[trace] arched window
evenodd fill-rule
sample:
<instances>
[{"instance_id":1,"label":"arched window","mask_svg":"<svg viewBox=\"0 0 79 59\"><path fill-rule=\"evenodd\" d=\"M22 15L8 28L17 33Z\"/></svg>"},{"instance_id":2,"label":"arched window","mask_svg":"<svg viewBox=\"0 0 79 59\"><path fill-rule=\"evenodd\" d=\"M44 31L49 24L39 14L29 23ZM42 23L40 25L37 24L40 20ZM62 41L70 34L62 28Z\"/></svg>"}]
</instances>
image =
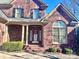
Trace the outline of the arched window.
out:
<instances>
[{"instance_id":1,"label":"arched window","mask_svg":"<svg viewBox=\"0 0 79 59\"><path fill-rule=\"evenodd\" d=\"M67 31L66 24L62 21L55 21L54 23L53 21L52 28L52 36L53 42L58 43L64 44L67 43Z\"/></svg>"}]
</instances>

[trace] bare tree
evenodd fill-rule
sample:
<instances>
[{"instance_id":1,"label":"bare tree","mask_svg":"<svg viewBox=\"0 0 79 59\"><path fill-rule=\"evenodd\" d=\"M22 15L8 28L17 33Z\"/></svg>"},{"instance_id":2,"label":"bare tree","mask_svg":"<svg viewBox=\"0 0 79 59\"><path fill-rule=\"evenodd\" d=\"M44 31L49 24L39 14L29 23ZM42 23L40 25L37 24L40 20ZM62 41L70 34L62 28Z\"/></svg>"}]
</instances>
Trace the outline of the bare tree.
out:
<instances>
[{"instance_id":1,"label":"bare tree","mask_svg":"<svg viewBox=\"0 0 79 59\"><path fill-rule=\"evenodd\" d=\"M75 18L76 16L79 20L79 0L63 0L63 4L75 15Z\"/></svg>"}]
</instances>

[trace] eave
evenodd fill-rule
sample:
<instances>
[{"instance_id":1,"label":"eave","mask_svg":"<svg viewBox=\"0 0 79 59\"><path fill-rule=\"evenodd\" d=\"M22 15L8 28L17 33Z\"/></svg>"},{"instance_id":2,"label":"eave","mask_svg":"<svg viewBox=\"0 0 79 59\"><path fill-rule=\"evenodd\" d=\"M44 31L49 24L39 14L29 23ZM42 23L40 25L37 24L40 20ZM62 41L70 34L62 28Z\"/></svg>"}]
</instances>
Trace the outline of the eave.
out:
<instances>
[{"instance_id":1,"label":"eave","mask_svg":"<svg viewBox=\"0 0 79 59\"><path fill-rule=\"evenodd\" d=\"M27 25L43 25L47 23L39 21L42 19L35 19L37 20L31 19L19 18L8 18L8 24L7 22L8 25L11 24L24 25L24 24Z\"/></svg>"},{"instance_id":2,"label":"eave","mask_svg":"<svg viewBox=\"0 0 79 59\"><path fill-rule=\"evenodd\" d=\"M12 4L0 4L0 9L8 9L12 7Z\"/></svg>"},{"instance_id":3,"label":"eave","mask_svg":"<svg viewBox=\"0 0 79 59\"><path fill-rule=\"evenodd\" d=\"M67 8L61 3L57 5L46 17L42 20L41 19L42 22L47 20L57 9L61 6L62 8L66 13L69 17L73 17L71 18L75 20L72 20L78 22L78 20Z\"/></svg>"},{"instance_id":4,"label":"eave","mask_svg":"<svg viewBox=\"0 0 79 59\"><path fill-rule=\"evenodd\" d=\"M0 23L4 23L4 25L7 21L7 20L1 17L0 18Z\"/></svg>"},{"instance_id":5,"label":"eave","mask_svg":"<svg viewBox=\"0 0 79 59\"><path fill-rule=\"evenodd\" d=\"M45 10L48 6L46 4L39 0L32 0L39 6L39 10Z\"/></svg>"}]
</instances>

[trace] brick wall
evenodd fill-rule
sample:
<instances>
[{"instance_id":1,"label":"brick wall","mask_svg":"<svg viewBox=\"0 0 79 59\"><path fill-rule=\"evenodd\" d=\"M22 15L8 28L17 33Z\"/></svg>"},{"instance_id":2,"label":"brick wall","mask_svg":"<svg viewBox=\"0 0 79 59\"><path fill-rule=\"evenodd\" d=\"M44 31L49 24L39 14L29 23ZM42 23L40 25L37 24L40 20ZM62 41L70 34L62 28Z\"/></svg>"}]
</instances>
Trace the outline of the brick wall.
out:
<instances>
[{"instance_id":1,"label":"brick wall","mask_svg":"<svg viewBox=\"0 0 79 59\"><path fill-rule=\"evenodd\" d=\"M48 23L48 24L43 26L43 37L44 35L43 39L44 39L43 43L45 48L47 48L55 45L53 44L52 43L52 39L53 41L52 34L52 25L54 21L61 20L65 22L67 26L67 37L68 43L66 44L62 44L58 46L62 47L69 47L74 48L75 46L76 39L75 39L74 26L72 26L71 27L70 22L72 19L70 19L70 17L64 12L63 11L63 15L57 10L55 10L51 16L47 19ZM63 46L63 45L64 45L65 46Z\"/></svg>"},{"instance_id":2,"label":"brick wall","mask_svg":"<svg viewBox=\"0 0 79 59\"><path fill-rule=\"evenodd\" d=\"M5 24L1 23L0 24L0 45L4 42L5 38L4 38L6 34L4 33L6 32L5 29Z\"/></svg>"},{"instance_id":3,"label":"brick wall","mask_svg":"<svg viewBox=\"0 0 79 59\"><path fill-rule=\"evenodd\" d=\"M13 8L17 8L19 6L24 9L24 17L29 17L30 15L31 9L36 8L38 6L32 1L34 0L30 0L30 3L27 3L26 0L18 0L20 1L16 0L11 3L13 6L9 9L2 10L8 17L12 17L13 15ZM43 13L41 14L45 14L43 12L45 11L41 11Z\"/></svg>"}]
</instances>

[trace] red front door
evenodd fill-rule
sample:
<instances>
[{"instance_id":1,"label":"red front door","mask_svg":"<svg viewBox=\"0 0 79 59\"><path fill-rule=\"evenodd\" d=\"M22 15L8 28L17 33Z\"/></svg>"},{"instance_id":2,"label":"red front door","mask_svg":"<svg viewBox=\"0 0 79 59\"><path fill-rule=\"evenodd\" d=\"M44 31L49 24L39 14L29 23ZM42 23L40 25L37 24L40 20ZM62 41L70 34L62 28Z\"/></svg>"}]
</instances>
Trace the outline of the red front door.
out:
<instances>
[{"instance_id":1,"label":"red front door","mask_svg":"<svg viewBox=\"0 0 79 59\"><path fill-rule=\"evenodd\" d=\"M42 27L40 26L29 26L29 44L40 44L42 41Z\"/></svg>"}]
</instances>

